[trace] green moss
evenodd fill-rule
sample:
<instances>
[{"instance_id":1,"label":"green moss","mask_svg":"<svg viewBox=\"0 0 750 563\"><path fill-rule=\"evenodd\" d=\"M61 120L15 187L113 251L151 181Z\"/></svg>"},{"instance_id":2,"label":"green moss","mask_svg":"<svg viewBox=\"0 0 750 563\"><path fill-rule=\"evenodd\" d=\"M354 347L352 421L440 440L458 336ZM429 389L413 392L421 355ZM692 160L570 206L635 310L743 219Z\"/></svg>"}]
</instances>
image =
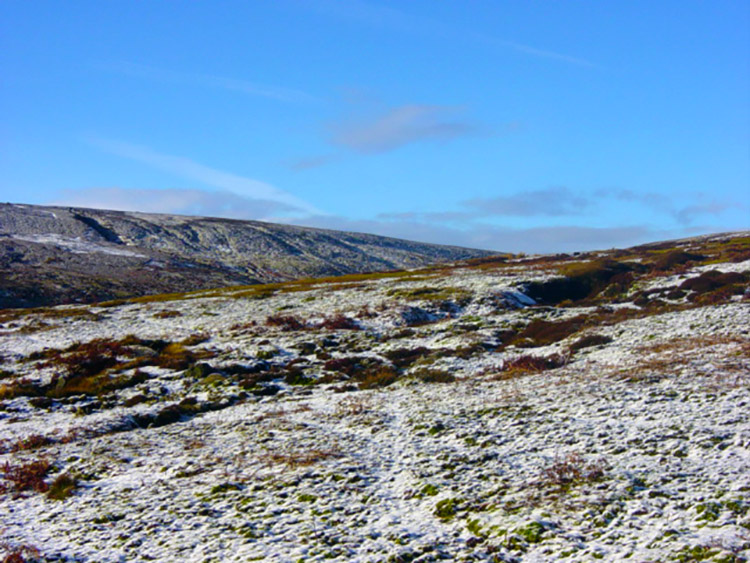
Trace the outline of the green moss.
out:
<instances>
[{"instance_id":1,"label":"green moss","mask_svg":"<svg viewBox=\"0 0 750 563\"><path fill-rule=\"evenodd\" d=\"M725 508L729 510L734 514L744 516L748 511L748 503L744 502L741 500L729 500L722 503Z\"/></svg>"},{"instance_id":2,"label":"green moss","mask_svg":"<svg viewBox=\"0 0 750 563\"><path fill-rule=\"evenodd\" d=\"M530 523L525 526L513 530L513 532L521 537L530 543L538 543L541 541L546 529L541 523L535 521Z\"/></svg>"},{"instance_id":3,"label":"green moss","mask_svg":"<svg viewBox=\"0 0 750 563\"><path fill-rule=\"evenodd\" d=\"M486 537L487 534L484 530L483 532L481 523L479 519L472 519L467 522L467 530L476 536L481 537Z\"/></svg>"},{"instance_id":4,"label":"green moss","mask_svg":"<svg viewBox=\"0 0 750 563\"><path fill-rule=\"evenodd\" d=\"M238 491L242 489L242 487L235 483L223 483L213 487L210 492L211 495L218 495L223 494L230 491Z\"/></svg>"},{"instance_id":5,"label":"green moss","mask_svg":"<svg viewBox=\"0 0 750 563\"><path fill-rule=\"evenodd\" d=\"M216 387L226 382L226 378L222 375L218 373L213 373L205 377L201 382L202 386L212 387Z\"/></svg>"},{"instance_id":6,"label":"green moss","mask_svg":"<svg viewBox=\"0 0 750 563\"><path fill-rule=\"evenodd\" d=\"M211 366L205 363L198 363L191 366L183 372L183 376L194 379L200 379L205 377L211 374L212 370Z\"/></svg>"},{"instance_id":7,"label":"green moss","mask_svg":"<svg viewBox=\"0 0 750 563\"><path fill-rule=\"evenodd\" d=\"M388 295L392 297L402 298L408 300L439 301L452 301L462 305L468 304L472 296L471 292L463 288L422 286L414 288L404 288L392 289L388 291Z\"/></svg>"},{"instance_id":8,"label":"green moss","mask_svg":"<svg viewBox=\"0 0 750 563\"><path fill-rule=\"evenodd\" d=\"M244 525L236 529L236 533L243 537L247 539L256 539L260 536L255 529L251 524L244 524Z\"/></svg>"},{"instance_id":9,"label":"green moss","mask_svg":"<svg viewBox=\"0 0 750 563\"><path fill-rule=\"evenodd\" d=\"M122 514L106 513L105 514L94 518L90 521L95 524L104 524L118 521L124 519L126 515Z\"/></svg>"},{"instance_id":10,"label":"green moss","mask_svg":"<svg viewBox=\"0 0 750 563\"><path fill-rule=\"evenodd\" d=\"M719 517L722 507L721 503L711 502L696 505L695 509L698 515L697 520L701 520L711 522L716 521Z\"/></svg>"},{"instance_id":11,"label":"green moss","mask_svg":"<svg viewBox=\"0 0 750 563\"><path fill-rule=\"evenodd\" d=\"M458 509L461 499L453 498L448 498L440 501L436 504L434 512L435 515L442 520L449 520L454 517Z\"/></svg>"},{"instance_id":12,"label":"green moss","mask_svg":"<svg viewBox=\"0 0 750 563\"><path fill-rule=\"evenodd\" d=\"M439 422L434 425L428 429L428 433L433 436L434 436L440 433L446 429L446 426L440 422Z\"/></svg>"},{"instance_id":13,"label":"green moss","mask_svg":"<svg viewBox=\"0 0 750 563\"><path fill-rule=\"evenodd\" d=\"M292 370L285 375L284 379L287 384L298 386L302 386L311 385L315 383L315 379L306 375L300 371Z\"/></svg>"},{"instance_id":14,"label":"green moss","mask_svg":"<svg viewBox=\"0 0 750 563\"><path fill-rule=\"evenodd\" d=\"M420 490L420 495L425 496L433 496L438 495L439 489L436 485L430 484L425 484Z\"/></svg>"},{"instance_id":15,"label":"green moss","mask_svg":"<svg viewBox=\"0 0 750 563\"><path fill-rule=\"evenodd\" d=\"M686 547L674 555L673 560L683 563L689 563L708 560L713 558L721 552L718 549L701 546L695 546L691 547Z\"/></svg>"}]
</instances>

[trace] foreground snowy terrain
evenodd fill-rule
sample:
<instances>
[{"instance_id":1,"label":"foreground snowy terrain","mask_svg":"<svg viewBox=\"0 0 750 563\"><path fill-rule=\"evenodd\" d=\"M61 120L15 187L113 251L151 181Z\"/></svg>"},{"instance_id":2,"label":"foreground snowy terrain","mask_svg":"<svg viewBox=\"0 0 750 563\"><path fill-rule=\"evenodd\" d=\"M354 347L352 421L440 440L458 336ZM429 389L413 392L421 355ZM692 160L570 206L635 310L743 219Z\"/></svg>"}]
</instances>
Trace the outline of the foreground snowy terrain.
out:
<instances>
[{"instance_id":1,"label":"foreground snowy terrain","mask_svg":"<svg viewBox=\"0 0 750 563\"><path fill-rule=\"evenodd\" d=\"M92 305L0 312L0 556L9 561L473 561L747 561L750 549L750 238L746 232L629 250L573 256L479 259L447 267L160 296Z\"/></svg>"}]
</instances>

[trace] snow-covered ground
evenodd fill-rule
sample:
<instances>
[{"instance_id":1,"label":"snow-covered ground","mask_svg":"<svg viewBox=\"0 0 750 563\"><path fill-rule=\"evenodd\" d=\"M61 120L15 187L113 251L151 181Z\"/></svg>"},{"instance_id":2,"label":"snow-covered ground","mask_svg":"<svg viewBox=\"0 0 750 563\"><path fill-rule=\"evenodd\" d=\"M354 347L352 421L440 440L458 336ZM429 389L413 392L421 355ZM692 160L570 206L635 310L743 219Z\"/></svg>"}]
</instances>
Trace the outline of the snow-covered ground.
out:
<instances>
[{"instance_id":1,"label":"snow-covered ground","mask_svg":"<svg viewBox=\"0 0 750 563\"><path fill-rule=\"evenodd\" d=\"M0 328L0 357L5 358L0 386L0 433L5 491L0 497L0 550L46 561L361 561L746 561L750 553L750 302L740 294L701 306L688 296L649 311L633 305L592 303L560 308L533 305L523 291L529 279L546 280L550 273L514 266L507 268L468 268L277 289L270 297L259 290L236 289L112 306L71 307L7 316ZM63 365L48 352L99 339L118 341L135 334L142 342L132 346L133 356L153 354L154 340L178 342L201 333L186 348L208 352L203 370L187 370L144 364L145 380L97 395L54 394L65 381ZM561 339L541 345L507 345L507 331L520 332L534 319L557 323L583 316L600 319ZM52 464L44 484L68 474L77 485L60 501L32 488L23 491L11 477L12 470L41 459ZM360 376L336 371L334 361L355 358L375 361L396 380L389 386L366 385ZM702 266L642 282L648 290L674 286L711 269L744 273L742 264ZM559 357L563 366L543 371L508 369L515 357ZM209 406L157 424L156 412L176 404ZM53 400L11 392L24 377ZM320 326L337 314L343 315L359 329ZM595 334L601 343L576 349L575 342ZM290 316L305 325L292 327Z\"/></svg>"}]
</instances>

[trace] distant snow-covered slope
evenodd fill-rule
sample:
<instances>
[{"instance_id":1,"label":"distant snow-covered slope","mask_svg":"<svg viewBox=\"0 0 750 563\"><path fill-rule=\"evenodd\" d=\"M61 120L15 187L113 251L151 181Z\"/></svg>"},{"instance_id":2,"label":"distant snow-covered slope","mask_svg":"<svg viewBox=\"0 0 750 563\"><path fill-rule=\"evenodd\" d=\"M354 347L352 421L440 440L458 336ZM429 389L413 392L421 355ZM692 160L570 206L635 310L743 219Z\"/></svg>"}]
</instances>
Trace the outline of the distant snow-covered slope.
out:
<instances>
[{"instance_id":1,"label":"distant snow-covered slope","mask_svg":"<svg viewBox=\"0 0 750 563\"><path fill-rule=\"evenodd\" d=\"M0 266L4 273L0 281L0 308L47 305L71 302L90 302L117 297L201 289L231 285L281 281L301 278L419 267L431 264L489 255L487 251L414 242L366 234L324 230L253 221L13 204L0 204Z\"/></svg>"}]
</instances>

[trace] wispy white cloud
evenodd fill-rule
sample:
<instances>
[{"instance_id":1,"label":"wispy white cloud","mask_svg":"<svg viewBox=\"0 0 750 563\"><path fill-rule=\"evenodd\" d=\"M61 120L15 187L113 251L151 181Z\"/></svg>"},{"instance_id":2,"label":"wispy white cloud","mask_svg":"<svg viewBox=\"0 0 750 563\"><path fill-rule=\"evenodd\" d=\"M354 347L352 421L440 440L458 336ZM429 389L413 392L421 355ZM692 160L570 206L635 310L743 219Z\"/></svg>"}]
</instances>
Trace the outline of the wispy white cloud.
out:
<instances>
[{"instance_id":1,"label":"wispy white cloud","mask_svg":"<svg viewBox=\"0 0 750 563\"><path fill-rule=\"evenodd\" d=\"M243 219L269 220L297 209L279 202L245 197L226 191L208 191L196 189L142 189L111 187L62 190L49 204L58 205L150 213L160 213Z\"/></svg>"},{"instance_id":2,"label":"wispy white cloud","mask_svg":"<svg viewBox=\"0 0 750 563\"><path fill-rule=\"evenodd\" d=\"M521 43L444 23L431 18L414 16L398 9L360 0L322 0L307 5L321 12L352 21L356 21L369 26L403 33L457 40L472 41L499 48L513 50L534 57L548 59L576 66L595 68L596 64L584 58Z\"/></svg>"},{"instance_id":3,"label":"wispy white cloud","mask_svg":"<svg viewBox=\"0 0 750 563\"><path fill-rule=\"evenodd\" d=\"M200 73L194 73L182 72L145 65L127 62L115 62L117 63L97 64L96 68L106 71L155 81L179 84L187 84L234 91L249 95L263 97L280 101L294 103L303 103L316 102L317 98L303 91L294 89L268 85L245 80Z\"/></svg>"},{"instance_id":4,"label":"wispy white cloud","mask_svg":"<svg viewBox=\"0 0 750 563\"><path fill-rule=\"evenodd\" d=\"M324 155L291 159L284 162L282 164L291 170L298 172L322 166L340 159L342 155L338 154L330 154L328 155Z\"/></svg>"},{"instance_id":5,"label":"wispy white cloud","mask_svg":"<svg viewBox=\"0 0 750 563\"><path fill-rule=\"evenodd\" d=\"M395 149L408 144L421 141L446 141L460 137L478 133L479 127L464 120L454 118L463 111L462 107L427 105L405 105L390 109L374 117L344 120L330 125L332 133L330 139L333 144L364 153L380 153Z\"/></svg>"},{"instance_id":6,"label":"wispy white cloud","mask_svg":"<svg viewBox=\"0 0 750 563\"><path fill-rule=\"evenodd\" d=\"M511 41L502 40L491 36L480 34L475 34L476 38L488 44L493 44L501 46L526 54L536 57L554 60L578 66L592 68L597 68L597 65L585 59L549 50L542 49Z\"/></svg>"},{"instance_id":7,"label":"wispy white cloud","mask_svg":"<svg viewBox=\"0 0 750 563\"><path fill-rule=\"evenodd\" d=\"M621 201L637 203L648 209L671 216L675 220L683 226L690 226L700 217L717 217L728 210L734 209L747 211L748 206L740 201L720 201L703 192L691 193L684 193L677 197L671 197L661 193L653 192L636 192L625 189L603 189L595 192L596 197L610 198Z\"/></svg>"},{"instance_id":8,"label":"wispy white cloud","mask_svg":"<svg viewBox=\"0 0 750 563\"><path fill-rule=\"evenodd\" d=\"M91 138L88 142L105 152L140 162L183 178L201 183L239 196L244 198L274 202L307 214L321 214L322 212L314 206L290 193L275 187L267 183L219 170L206 166L184 157L163 154L146 147L118 141L95 138Z\"/></svg>"},{"instance_id":9,"label":"wispy white cloud","mask_svg":"<svg viewBox=\"0 0 750 563\"><path fill-rule=\"evenodd\" d=\"M408 104L392 107L384 107L379 100L360 96L355 93L349 101L350 114L325 124L328 142L339 149L334 154L307 156L287 160L283 165L294 171L303 171L321 166L350 157L352 152L362 155L371 155L385 153L413 143L428 142L446 142L463 137L479 135L497 135L516 131L521 125L517 122L512 122L500 127L489 128L464 118L465 108L461 106L453 106L422 104Z\"/></svg>"}]
</instances>

